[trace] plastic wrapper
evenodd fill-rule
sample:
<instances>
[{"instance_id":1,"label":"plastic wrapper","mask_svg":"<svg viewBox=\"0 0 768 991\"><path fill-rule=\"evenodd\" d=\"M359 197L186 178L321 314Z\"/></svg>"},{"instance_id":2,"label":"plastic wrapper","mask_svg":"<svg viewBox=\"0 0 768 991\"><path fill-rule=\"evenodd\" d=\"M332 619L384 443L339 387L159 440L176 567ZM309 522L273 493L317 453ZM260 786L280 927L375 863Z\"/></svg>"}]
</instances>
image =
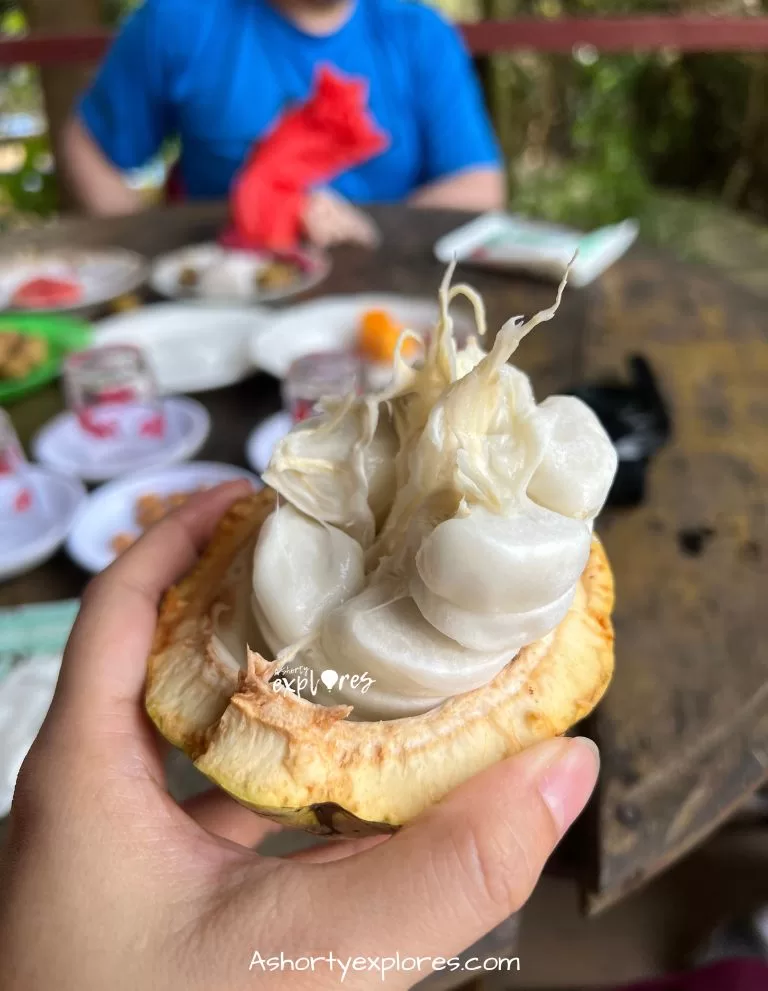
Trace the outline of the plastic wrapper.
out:
<instances>
[{"instance_id":1,"label":"plastic wrapper","mask_svg":"<svg viewBox=\"0 0 768 991\"><path fill-rule=\"evenodd\" d=\"M639 226L634 219L587 233L530 220L504 213L488 213L443 237L436 243L435 252L440 261L447 264L455 259L462 264L504 271L521 271L556 282L560 281L571 264L569 282L576 287L586 286L597 278L621 257L637 239Z\"/></svg>"}]
</instances>

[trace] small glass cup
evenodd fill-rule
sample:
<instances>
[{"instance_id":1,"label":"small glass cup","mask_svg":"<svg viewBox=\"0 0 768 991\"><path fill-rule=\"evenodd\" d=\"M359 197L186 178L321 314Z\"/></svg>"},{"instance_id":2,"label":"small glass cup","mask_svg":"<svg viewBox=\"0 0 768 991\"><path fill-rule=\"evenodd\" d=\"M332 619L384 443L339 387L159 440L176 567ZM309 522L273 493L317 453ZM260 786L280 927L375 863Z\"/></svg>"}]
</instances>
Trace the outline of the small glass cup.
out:
<instances>
[{"instance_id":1,"label":"small glass cup","mask_svg":"<svg viewBox=\"0 0 768 991\"><path fill-rule=\"evenodd\" d=\"M64 389L68 407L76 416L80 426L90 442L101 445L112 443L133 447L163 442L166 431L166 422L154 375L141 350L131 345L111 345L75 353L67 358L64 365Z\"/></svg>"},{"instance_id":2,"label":"small glass cup","mask_svg":"<svg viewBox=\"0 0 768 991\"><path fill-rule=\"evenodd\" d=\"M336 398L360 394L363 377L362 363L355 354L343 351L307 354L293 362L283 383L283 400L295 423L302 421L314 413L319 400L326 398Z\"/></svg>"},{"instance_id":3,"label":"small glass cup","mask_svg":"<svg viewBox=\"0 0 768 991\"><path fill-rule=\"evenodd\" d=\"M0 526L13 527L18 523L20 515L29 512L33 503L33 493L26 474L27 461L10 417L4 410L0 409Z\"/></svg>"}]
</instances>

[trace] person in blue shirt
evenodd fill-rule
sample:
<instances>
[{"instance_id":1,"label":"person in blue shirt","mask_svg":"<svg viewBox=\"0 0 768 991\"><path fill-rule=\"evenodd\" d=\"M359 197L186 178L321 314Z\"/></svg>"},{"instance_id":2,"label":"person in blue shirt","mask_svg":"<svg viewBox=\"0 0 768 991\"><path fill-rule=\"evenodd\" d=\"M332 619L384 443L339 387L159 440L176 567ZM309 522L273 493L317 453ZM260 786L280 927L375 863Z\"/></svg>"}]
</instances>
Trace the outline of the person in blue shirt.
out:
<instances>
[{"instance_id":1,"label":"person in blue shirt","mask_svg":"<svg viewBox=\"0 0 768 991\"><path fill-rule=\"evenodd\" d=\"M268 132L286 107L308 98L317 65L329 64L344 74L368 81L370 113L390 138L388 149L376 157L342 174L311 196L304 219L309 236L323 245L344 240L370 241L373 228L360 208L369 203L406 202L417 206L483 210L502 207L505 197L504 174L499 150L469 57L456 30L437 12L411 0L147 0L125 24L95 79L74 113L64 136L64 168L84 209L99 216L140 210L143 200L125 181L125 172L148 163L168 137L180 137L179 179L188 199L223 199L253 145Z\"/></svg>"}]
</instances>

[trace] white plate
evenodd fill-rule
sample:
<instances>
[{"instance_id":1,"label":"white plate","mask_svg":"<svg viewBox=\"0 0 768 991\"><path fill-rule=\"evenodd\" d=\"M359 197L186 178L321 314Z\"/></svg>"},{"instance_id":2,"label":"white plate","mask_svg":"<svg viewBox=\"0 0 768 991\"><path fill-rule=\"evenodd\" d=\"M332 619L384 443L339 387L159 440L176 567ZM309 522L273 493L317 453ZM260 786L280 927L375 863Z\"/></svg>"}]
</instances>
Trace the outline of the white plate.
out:
<instances>
[{"instance_id":1,"label":"white plate","mask_svg":"<svg viewBox=\"0 0 768 991\"><path fill-rule=\"evenodd\" d=\"M15 291L23 284L30 280L43 277L72 279L82 286L82 296L76 303L60 306L33 308L19 308L19 312L39 313L71 312L106 303L120 296L133 292L146 280L148 263L137 253L121 249L87 250L63 250L9 255L0 258L0 309L13 309L12 298Z\"/></svg>"},{"instance_id":2,"label":"white plate","mask_svg":"<svg viewBox=\"0 0 768 991\"><path fill-rule=\"evenodd\" d=\"M32 451L37 461L91 483L105 481L128 473L184 461L194 456L204 444L210 431L210 418L206 409L200 403L188 398L170 398L162 401L167 426L164 436L156 442L122 446L91 438L82 430L73 412L65 412L55 417L44 426L32 440Z\"/></svg>"},{"instance_id":3,"label":"white plate","mask_svg":"<svg viewBox=\"0 0 768 991\"><path fill-rule=\"evenodd\" d=\"M254 369L250 353L250 339L266 327L267 313L259 308L203 307L181 303L160 303L109 317L95 324L93 344L97 346L120 343L137 345L145 353L154 372L161 392L165 394L196 392L225 387L245 379Z\"/></svg>"},{"instance_id":4,"label":"white plate","mask_svg":"<svg viewBox=\"0 0 768 991\"><path fill-rule=\"evenodd\" d=\"M250 434L246 443L246 458L250 466L260 475L266 470L276 445L290 430L292 425L292 419L290 414L286 412L280 412L267 418L255 427Z\"/></svg>"},{"instance_id":5,"label":"white plate","mask_svg":"<svg viewBox=\"0 0 768 991\"><path fill-rule=\"evenodd\" d=\"M74 478L33 465L27 465L21 483L17 476L0 479L0 582L35 568L52 556L65 539L80 505L86 496L84 486Z\"/></svg>"},{"instance_id":6,"label":"white plate","mask_svg":"<svg viewBox=\"0 0 768 991\"><path fill-rule=\"evenodd\" d=\"M153 265L150 276L151 287L159 294L169 298L181 298L199 303L240 306L286 299L308 290L326 278L331 268L329 255L316 249L302 249L299 253L308 269L286 288L269 291L260 291L254 281L257 274L275 259L264 253L235 251L213 243L207 243L181 249L160 257ZM178 282L184 268L195 268L201 276L201 285L187 289ZM213 267L227 264L231 277L226 283L214 286L210 274ZM211 281L206 284L206 275Z\"/></svg>"},{"instance_id":7,"label":"white plate","mask_svg":"<svg viewBox=\"0 0 768 991\"><path fill-rule=\"evenodd\" d=\"M118 479L100 488L89 496L79 509L67 540L66 549L71 558L85 570L96 573L108 566L116 558L110 542L121 532L137 535L141 532L135 520L136 504L141 496L151 494L163 496L182 491L193 491L201 487L212 487L221 483L243 478L251 481L256 487L261 487L258 479L248 471L233 466L211 462L194 462L141 472L124 479Z\"/></svg>"},{"instance_id":8,"label":"white plate","mask_svg":"<svg viewBox=\"0 0 768 991\"><path fill-rule=\"evenodd\" d=\"M266 329L251 341L251 355L256 366L278 378L283 379L294 360L306 354L325 351L354 349L361 318L369 310L383 309L402 325L418 333L430 332L436 324L438 316L437 300L414 298L392 294L333 296L296 305L275 316ZM457 332L467 334L474 332L474 323L465 314L454 308L452 312Z\"/></svg>"}]
</instances>

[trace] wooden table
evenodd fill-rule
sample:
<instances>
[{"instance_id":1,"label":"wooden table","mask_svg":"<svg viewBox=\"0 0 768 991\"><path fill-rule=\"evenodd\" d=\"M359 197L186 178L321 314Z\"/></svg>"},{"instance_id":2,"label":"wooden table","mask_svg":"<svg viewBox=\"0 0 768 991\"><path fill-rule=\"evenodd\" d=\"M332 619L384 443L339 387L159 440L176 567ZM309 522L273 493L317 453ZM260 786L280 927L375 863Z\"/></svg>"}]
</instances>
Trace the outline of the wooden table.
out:
<instances>
[{"instance_id":1,"label":"wooden table","mask_svg":"<svg viewBox=\"0 0 768 991\"><path fill-rule=\"evenodd\" d=\"M647 501L641 508L604 514L600 524L617 577L617 668L614 683L591 726L603 750L602 788L591 809L595 858L587 881L590 910L603 908L681 856L727 818L742 799L766 780L768 761L768 581L768 333L761 300L709 270L676 261L638 247L591 288L567 293L556 321L537 330L518 351L520 365L531 375L539 397L609 371L622 372L629 353L645 353L656 370L674 417L675 438L652 465ZM390 209L374 211L385 238L376 254L350 248L336 252L334 272L315 294L375 290L433 295L443 272L430 251L435 239L464 219L458 215ZM106 222L71 221L50 230L13 235L0 244L4 252L32 244L122 245L152 255L211 236L224 217L222 206L185 207ZM260 374L235 387L199 396L212 414L213 432L201 456L243 465L245 439L254 422L279 408L277 383ZM512 314L528 314L551 303L553 287L528 280L490 274L464 273L484 294L492 331ZM0 587L0 605L79 595L86 577L61 554L37 571ZM23 440L60 406L56 387L12 407ZM700 541L684 539L687 531L704 527Z\"/></svg>"}]
</instances>

